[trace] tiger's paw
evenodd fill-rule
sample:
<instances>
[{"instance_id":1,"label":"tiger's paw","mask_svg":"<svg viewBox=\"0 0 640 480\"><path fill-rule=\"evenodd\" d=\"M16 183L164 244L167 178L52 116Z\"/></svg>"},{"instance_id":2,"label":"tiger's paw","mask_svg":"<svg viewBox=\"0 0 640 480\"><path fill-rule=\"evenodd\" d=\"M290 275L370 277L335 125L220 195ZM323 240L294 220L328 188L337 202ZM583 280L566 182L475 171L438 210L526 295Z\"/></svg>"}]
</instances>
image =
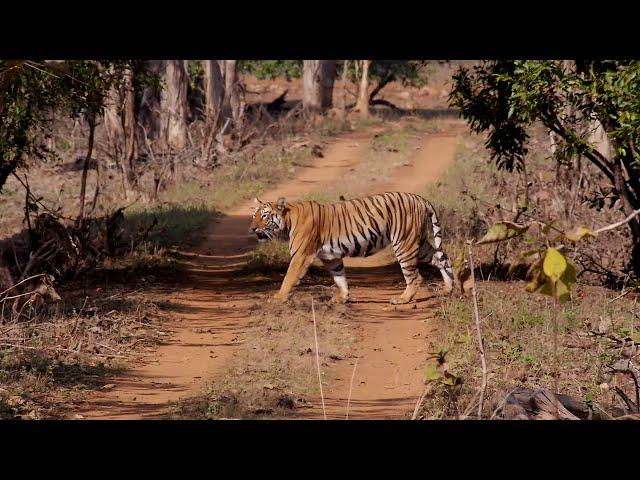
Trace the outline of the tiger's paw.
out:
<instances>
[{"instance_id":1,"label":"tiger's paw","mask_svg":"<svg viewBox=\"0 0 640 480\"><path fill-rule=\"evenodd\" d=\"M340 294L336 294L331 298L330 303L335 304L345 304L349 302L349 296L344 296Z\"/></svg>"},{"instance_id":2,"label":"tiger's paw","mask_svg":"<svg viewBox=\"0 0 640 480\"><path fill-rule=\"evenodd\" d=\"M276 293L276 294L272 296L270 300L275 303L283 303L287 301L288 300L288 296L283 295L279 293Z\"/></svg>"},{"instance_id":3,"label":"tiger's paw","mask_svg":"<svg viewBox=\"0 0 640 480\"><path fill-rule=\"evenodd\" d=\"M394 305L405 304L409 303L412 300L408 300L401 298L403 297L399 297L397 298L392 298L390 299L390 303Z\"/></svg>"}]
</instances>

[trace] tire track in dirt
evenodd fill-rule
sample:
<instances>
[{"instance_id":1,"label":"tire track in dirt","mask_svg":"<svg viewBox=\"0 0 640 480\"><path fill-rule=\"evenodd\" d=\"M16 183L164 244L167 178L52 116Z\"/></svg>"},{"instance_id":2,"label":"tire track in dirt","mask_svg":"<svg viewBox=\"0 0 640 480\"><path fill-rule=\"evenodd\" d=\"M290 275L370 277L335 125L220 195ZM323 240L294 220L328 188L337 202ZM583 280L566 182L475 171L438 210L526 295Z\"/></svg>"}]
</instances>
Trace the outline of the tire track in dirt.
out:
<instances>
[{"instance_id":1,"label":"tire track in dirt","mask_svg":"<svg viewBox=\"0 0 640 480\"><path fill-rule=\"evenodd\" d=\"M161 295L172 304L167 311L176 320L163 325L162 329L174 332L170 339L158 347L150 361L109 380L115 387L92 397L76 411L86 419L138 419L161 418L167 412L168 403L199 392L205 381L222 372L238 346L238 335L249 326L248 306L263 300L265 294L248 280L240 281L232 278L233 272L243 264L244 257L257 245L254 236L248 233L253 201L241 203L211 225L204 243L198 250L204 253L185 253L184 257L188 262L186 281L173 287L151 289L149 293ZM297 198L316 190L343 175L364 158L370 140L384 128L376 127L338 137L324 151L324 156L307 167L300 167L296 178L269 190L260 196L266 199L275 199L281 196Z\"/></svg>"}]
</instances>

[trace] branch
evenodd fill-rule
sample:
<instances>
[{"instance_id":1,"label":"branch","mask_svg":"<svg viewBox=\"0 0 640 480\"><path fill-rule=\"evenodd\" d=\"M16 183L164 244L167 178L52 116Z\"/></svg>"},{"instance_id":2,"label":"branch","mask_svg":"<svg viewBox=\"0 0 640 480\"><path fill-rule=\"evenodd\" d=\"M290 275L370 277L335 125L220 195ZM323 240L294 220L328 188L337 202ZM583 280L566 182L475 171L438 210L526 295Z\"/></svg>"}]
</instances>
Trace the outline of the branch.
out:
<instances>
[{"instance_id":1,"label":"branch","mask_svg":"<svg viewBox=\"0 0 640 480\"><path fill-rule=\"evenodd\" d=\"M619 395L626 405L628 409L631 413L637 413L637 408L620 387L616 386L614 388L615 392Z\"/></svg>"},{"instance_id":2,"label":"branch","mask_svg":"<svg viewBox=\"0 0 640 480\"><path fill-rule=\"evenodd\" d=\"M397 106L390 102L386 100L382 99L379 99L375 100L370 100L370 105L381 105L386 106L392 109L393 110L400 110Z\"/></svg>"},{"instance_id":3,"label":"branch","mask_svg":"<svg viewBox=\"0 0 640 480\"><path fill-rule=\"evenodd\" d=\"M613 173L609 167L607 159L598 152L592 149L582 153L593 163L615 184ZM542 115L543 120L547 127L566 141L569 135L566 129L557 118L557 116L553 116L549 113Z\"/></svg>"},{"instance_id":4,"label":"branch","mask_svg":"<svg viewBox=\"0 0 640 480\"><path fill-rule=\"evenodd\" d=\"M638 209L633 212L627 217L623 220L619 222L612 224L606 226L601 228L594 231L594 233L598 234L603 232L612 230L617 228L628 223L632 220L639 214L640 214L640 209Z\"/></svg>"},{"instance_id":5,"label":"branch","mask_svg":"<svg viewBox=\"0 0 640 480\"><path fill-rule=\"evenodd\" d=\"M395 76L392 72L385 77L381 80L380 80L378 84L372 91L369 96L369 100L371 104L374 100L376 95L389 83L395 79Z\"/></svg>"},{"instance_id":6,"label":"branch","mask_svg":"<svg viewBox=\"0 0 640 480\"><path fill-rule=\"evenodd\" d=\"M49 275L45 273L40 273L42 274L37 274L24 279L0 293L0 295L3 295L15 288L21 284L30 280L36 278L47 275Z\"/></svg>"}]
</instances>

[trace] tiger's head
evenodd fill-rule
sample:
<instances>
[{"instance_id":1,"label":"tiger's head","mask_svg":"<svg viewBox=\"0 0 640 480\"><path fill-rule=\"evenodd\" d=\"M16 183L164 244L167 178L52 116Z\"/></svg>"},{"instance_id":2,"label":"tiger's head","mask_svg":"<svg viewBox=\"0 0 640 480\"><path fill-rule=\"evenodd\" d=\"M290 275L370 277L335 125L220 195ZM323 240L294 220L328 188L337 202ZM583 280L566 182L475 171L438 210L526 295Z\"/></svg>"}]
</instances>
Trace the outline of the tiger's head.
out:
<instances>
[{"instance_id":1,"label":"tiger's head","mask_svg":"<svg viewBox=\"0 0 640 480\"><path fill-rule=\"evenodd\" d=\"M251 232L255 233L260 242L273 239L285 231L286 223L284 217L286 210L284 197L280 197L276 203L270 202L265 203L254 197L255 207L250 228Z\"/></svg>"}]
</instances>

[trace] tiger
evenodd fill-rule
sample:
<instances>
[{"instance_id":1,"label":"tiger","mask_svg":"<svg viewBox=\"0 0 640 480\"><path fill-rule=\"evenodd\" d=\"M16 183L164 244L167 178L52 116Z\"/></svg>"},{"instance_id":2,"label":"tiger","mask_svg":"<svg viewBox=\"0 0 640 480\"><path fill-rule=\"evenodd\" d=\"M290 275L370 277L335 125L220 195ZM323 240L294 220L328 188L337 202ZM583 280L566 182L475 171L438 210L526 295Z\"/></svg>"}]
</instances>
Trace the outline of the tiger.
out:
<instances>
[{"instance_id":1,"label":"tiger","mask_svg":"<svg viewBox=\"0 0 640 480\"><path fill-rule=\"evenodd\" d=\"M406 284L405 291L398 297L390 298L390 304L404 304L412 301L423 281L417 264L430 262L438 268L442 276L447 294L452 292L454 279L451 263L442 249L442 233L435 209L429 201L416 194L400 192L387 192L363 197L326 204L312 200L287 203L282 196L275 202L264 202L256 197L250 228L260 242L288 236L289 240L290 263L280 288L273 298L280 301L288 301L293 288L299 284L313 261L318 258L330 273L337 287L337 292L332 300L339 303L347 303L350 298L343 257L369 256L390 245L401 268Z\"/></svg>"}]
</instances>

